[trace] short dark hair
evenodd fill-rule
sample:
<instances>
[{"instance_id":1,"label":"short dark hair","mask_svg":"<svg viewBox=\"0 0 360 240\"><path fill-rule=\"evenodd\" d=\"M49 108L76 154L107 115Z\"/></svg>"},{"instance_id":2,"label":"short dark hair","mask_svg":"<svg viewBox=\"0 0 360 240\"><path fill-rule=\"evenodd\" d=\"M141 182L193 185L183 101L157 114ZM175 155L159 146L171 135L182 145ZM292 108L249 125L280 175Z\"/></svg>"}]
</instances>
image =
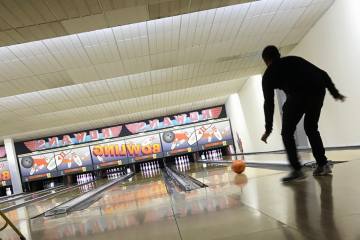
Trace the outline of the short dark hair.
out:
<instances>
[{"instance_id":1,"label":"short dark hair","mask_svg":"<svg viewBox=\"0 0 360 240\"><path fill-rule=\"evenodd\" d=\"M262 53L262 57L264 61L270 61L268 60L272 61L272 60L280 58L280 53L277 47L272 45L268 45L270 46L265 47Z\"/></svg>"}]
</instances>

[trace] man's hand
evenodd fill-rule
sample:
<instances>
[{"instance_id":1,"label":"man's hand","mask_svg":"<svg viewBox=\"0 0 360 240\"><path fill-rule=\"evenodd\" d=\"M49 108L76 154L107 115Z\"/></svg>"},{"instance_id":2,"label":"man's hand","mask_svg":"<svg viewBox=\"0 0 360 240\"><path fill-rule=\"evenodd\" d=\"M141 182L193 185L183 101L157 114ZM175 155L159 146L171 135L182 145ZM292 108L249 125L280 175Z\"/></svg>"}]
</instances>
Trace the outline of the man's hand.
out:
<instances>
[{"instance_id":1,"label":"man's hand","mask_svg":"<svg viewBox=\"0 0 360 240\"><path fill-rule=\"evenodd\" d=\"M267 139L270 135L272 133L268 133L266 132L262 135L261 140L262 141L264 142L267 143Z\"/></svg>"},{"instance_id":2,"label":"man's hand","mask_svg":"<svg viewBox=\"0 0 360 240\"><path fill-rule=\"evenodd\" d=\"M336 97L335 100L337 100L338 102L338 100L342 102L344 102L346 99L346 97L341 94L338 94L340 95Z\"/></svg>"}]
</instances>

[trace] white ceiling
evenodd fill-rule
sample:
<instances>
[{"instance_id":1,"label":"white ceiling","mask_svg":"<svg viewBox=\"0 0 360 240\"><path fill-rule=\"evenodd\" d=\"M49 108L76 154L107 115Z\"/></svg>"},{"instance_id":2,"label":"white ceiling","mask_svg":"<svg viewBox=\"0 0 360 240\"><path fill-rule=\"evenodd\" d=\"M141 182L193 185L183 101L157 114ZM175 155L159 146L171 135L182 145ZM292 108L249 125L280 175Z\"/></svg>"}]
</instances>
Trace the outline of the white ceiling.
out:
<instances>
[{"instance_id":1,"label":"white ceiling","mask_svg":"<svg viewBox=\"0 0 360 240\"><path fill-rule=\"evenodd\" d=\"M236 4L249 2L257 0L0 0L0 46L10 45L72 34L91 31L104 28L134 23L167 17Z\"/></svg>"},{"instance_id":2,"label":"white ceiling","mask_svg":"<svg viewBox=\"0 0 360 240\"><path fill-rule=\"evenodd\" d=\"M72 25L74 34L63 33L64 36L13 45L14 41L0 49L0 138L11 137L20 140L50 135L144 119L223 103L230 94L238 91L251 75L262 73L264 66L259 55L264 46L271 44L280 46L284 55L292 49L333 2L333 0L265 0L235 5L230 4L244 1L218 1L209 2L230 6L218 8L206 7L204 11L196 11L188 7L187 14L177 15L182 8L161 8L156 18L164 16L172 16L153 20L139 18L135 22L133 14L128 14L131 20L120 23L114 23L115 27L108 28L90 20L91 26L97 26L99 30L88 32L82 32L82 28ZM146 8L149 19L151 4L169 4L175 2L181 5L185 1L144 1L134 1ZM111 2L113 7L115 0L83 1L64 1L64 5L76 2ZM54 0L40 1L28 1L28 7L34 6L39 2L59 2ZM10 1L0 1L0 13L3 18L4 4ZM22 11L12 11L14 16L21 15ZM83 17L74 17L73 20L84 21ZM121 25L130 21L135 23L128 25ZM27 33L36 35L36 30ZM194 0L190 3L202 2ZM123 3L133 1L119 1Z\"/></svg>"}]
</instances>

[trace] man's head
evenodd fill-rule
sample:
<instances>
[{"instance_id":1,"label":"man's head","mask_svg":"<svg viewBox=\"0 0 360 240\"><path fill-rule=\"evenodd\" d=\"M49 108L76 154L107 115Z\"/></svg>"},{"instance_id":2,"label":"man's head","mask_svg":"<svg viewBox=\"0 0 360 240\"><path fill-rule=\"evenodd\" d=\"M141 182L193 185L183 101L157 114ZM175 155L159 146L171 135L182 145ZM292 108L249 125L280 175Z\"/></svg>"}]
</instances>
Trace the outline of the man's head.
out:
<instances>
[{"instance_id":1,"label":"man's head","mask_svg":"<svg viewBox=\"0 0 360 240\"><path fill-rule=\"evenodd\" d=\"M277 47L272 45L265 47L262 53L262 57L266 65L268 66L275 60L279 59L280 57L280 53Z\"/></svg>"}]
</instances>

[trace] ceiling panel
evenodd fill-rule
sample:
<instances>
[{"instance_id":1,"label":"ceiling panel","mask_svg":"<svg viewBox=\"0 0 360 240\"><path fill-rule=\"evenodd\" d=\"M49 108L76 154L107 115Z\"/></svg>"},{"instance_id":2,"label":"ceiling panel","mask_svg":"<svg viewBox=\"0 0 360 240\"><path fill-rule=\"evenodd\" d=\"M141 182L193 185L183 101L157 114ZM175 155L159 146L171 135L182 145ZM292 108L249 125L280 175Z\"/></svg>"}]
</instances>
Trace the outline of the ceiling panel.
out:
<instances>
[{"instance_id":1,"label":"ceiling panel","mask_svg":"<svg viewBox=\"0 0 360 240\"><path fill-rule=\"evenodd\" d=\"M219 8L219 6L241 2L237 1L202 0L185 2L176 0L159 1L65 0L15 1L5 3L12 8L17 7L16 11L10 11L0 3L0 44L9 44L0 48L0 118L4 123L0 128L0 139L10 135L17 139L24 139L33 136L50 135L67 131L137 120L224 103L228 95L238 91L251 75L262 73L264 66L260 56L263 47L269 44L279 45L285 55L292 49L333 2L332 0L315 1L303 0L265 0ZM16 18L20 12L24 12L22 18ZM197 11L200 9L210 9L205 11ZM152 19L142 23L143 19Z\"/></svg>"}]
</instances>

